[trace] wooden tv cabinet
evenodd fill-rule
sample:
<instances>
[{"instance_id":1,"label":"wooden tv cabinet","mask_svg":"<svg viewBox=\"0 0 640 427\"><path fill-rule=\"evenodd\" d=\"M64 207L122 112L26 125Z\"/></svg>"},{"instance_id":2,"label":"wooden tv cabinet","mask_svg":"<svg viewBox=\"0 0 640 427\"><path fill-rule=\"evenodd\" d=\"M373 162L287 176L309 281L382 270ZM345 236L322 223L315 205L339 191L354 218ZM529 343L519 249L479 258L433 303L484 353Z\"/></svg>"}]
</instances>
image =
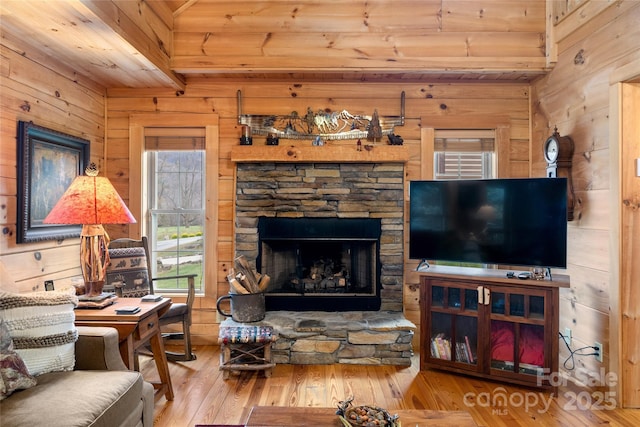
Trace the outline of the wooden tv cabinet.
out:
<instances>
[{"instance_id":1,"label":"wooden tv cabinet","mask_svg":"<svg viewBox=\"0 0 640 427\"><path fill-rule=\"evenodd\" d=\"M434 368L522 385L550 389L556 388L549 380L549 374L558 372L559 330L559 288L569 287L569 277L564 275L554 275L552 280L521 279L517 277L507 278L507 270L494 270L437 266L433 266L420 274L420 290L421 326L420 349L421 369Z\"/></svg>"}]
</instances>

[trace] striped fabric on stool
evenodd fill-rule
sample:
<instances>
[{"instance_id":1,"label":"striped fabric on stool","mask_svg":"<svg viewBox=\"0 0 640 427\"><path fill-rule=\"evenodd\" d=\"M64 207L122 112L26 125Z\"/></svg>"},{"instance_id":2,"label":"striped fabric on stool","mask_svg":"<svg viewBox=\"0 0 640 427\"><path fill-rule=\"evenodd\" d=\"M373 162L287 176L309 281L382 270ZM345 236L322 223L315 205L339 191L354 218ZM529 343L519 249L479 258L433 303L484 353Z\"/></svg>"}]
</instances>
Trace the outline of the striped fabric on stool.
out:
<instances>
[{"instance_id":1,"label":"striped fabric on stool","mask_svg":"<svg viewBox=\"0 0 640 427\"><path fill-rule=\"evenodd\" d=\"M220 327L219 336L219 342L224 344L235 343L247 343L251 342L256 343L271 342L273 335L273 328L266 326L226 326L224 327Z\"/></svg>"},{"instance_id":2,"label":"striped fabric on stool","mask_svg":"<svg viewBox=\"0 0 640 427\"><path fill-rule=\"evenodd\" d=\"M241 371L263 371L265 377L270 377L272 369L275 365L271 360L271 343L277 339L274 333L273 328L268 326L256 326L241 325L237 326L221 326L219 332L219 337L218 341L221 347L220 360L220 368L223 372L223 379L228 379L230 372L238 373Z\"/></svg>"}]
</instances>

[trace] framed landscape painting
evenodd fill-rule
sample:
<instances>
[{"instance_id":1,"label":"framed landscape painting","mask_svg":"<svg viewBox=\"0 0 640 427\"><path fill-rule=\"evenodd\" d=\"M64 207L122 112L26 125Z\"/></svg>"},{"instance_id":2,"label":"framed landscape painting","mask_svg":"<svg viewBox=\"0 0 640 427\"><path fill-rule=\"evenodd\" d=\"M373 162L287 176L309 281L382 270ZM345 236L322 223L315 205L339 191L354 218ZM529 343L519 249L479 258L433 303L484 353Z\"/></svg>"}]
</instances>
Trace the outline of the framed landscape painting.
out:
<instances>
[{"instance_id":1,"label":"framed landscape painting","mask_svg":"<svg viewBox=\"0 0 640 427\"><path fill-rule=\"evenodd\" d=\"M75 178L83 173L89 162L89 153L90 142L84 139L39 126L29 122L19 121L18 126L18 218L17 243L24 243L48 240L59 240L80 236L81 225L60 225L44 224L43 221Z\"/></svg>"}]
</instances>

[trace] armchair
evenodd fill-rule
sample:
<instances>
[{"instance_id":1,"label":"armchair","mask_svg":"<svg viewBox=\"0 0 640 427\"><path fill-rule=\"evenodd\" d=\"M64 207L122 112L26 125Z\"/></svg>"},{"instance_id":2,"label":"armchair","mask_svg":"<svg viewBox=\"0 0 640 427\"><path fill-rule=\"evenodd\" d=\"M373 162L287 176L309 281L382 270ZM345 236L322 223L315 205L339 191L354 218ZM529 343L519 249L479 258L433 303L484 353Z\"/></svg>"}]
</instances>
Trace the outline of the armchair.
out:
<instances>
[{"instance_id":1,"label":"armchair","mask_svg":"<svg viewBox=\"0 0 640 427\"><path fill-rule=\"evenodd\" d=\"M188 361L196 359L196 355L192 351L190 330L192 309L195 298L195 274L191 274L166 277L152 277L151 262L147 236L143 236L141 240L122 238L111 241L109 245L110 264L107 268L107 279L104 289L113 291L125 297L141 297L145 295L154 293L154 282L162 280L173 280L186 278L188 285L186 303L172 303L170 308L159 320L161 326L178 323L182 324L182 332L163 333L163 337L167 339L181 339L184 343L184 352L180 353L170 351L166 351L167 359L173 361Z\"/></svg>"}]
</instances>

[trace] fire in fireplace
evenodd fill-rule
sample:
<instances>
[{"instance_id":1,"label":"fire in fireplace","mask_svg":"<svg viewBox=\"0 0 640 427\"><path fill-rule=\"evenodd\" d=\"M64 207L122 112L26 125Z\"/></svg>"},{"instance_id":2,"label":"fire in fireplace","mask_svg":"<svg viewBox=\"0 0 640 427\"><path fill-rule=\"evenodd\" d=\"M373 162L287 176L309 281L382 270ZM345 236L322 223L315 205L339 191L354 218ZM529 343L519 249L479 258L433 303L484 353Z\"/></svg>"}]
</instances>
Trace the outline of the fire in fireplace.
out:
<instances>
[{"instance_id":1,"label":"fire in fireplace","mask_svg":"<svg viewBox=\"0 0 640 427\"><path fill-rule=\"evenodd\" d=\"M380 294L380 247L381 223L380 219L364 218L294 218L260 217L258 221L258 254L256 265L260 272L272 278L265 295L266 310L288 310L307 311L311 310L346 311L379 310L381 305Z\"/></svg>"}]
</instances>

